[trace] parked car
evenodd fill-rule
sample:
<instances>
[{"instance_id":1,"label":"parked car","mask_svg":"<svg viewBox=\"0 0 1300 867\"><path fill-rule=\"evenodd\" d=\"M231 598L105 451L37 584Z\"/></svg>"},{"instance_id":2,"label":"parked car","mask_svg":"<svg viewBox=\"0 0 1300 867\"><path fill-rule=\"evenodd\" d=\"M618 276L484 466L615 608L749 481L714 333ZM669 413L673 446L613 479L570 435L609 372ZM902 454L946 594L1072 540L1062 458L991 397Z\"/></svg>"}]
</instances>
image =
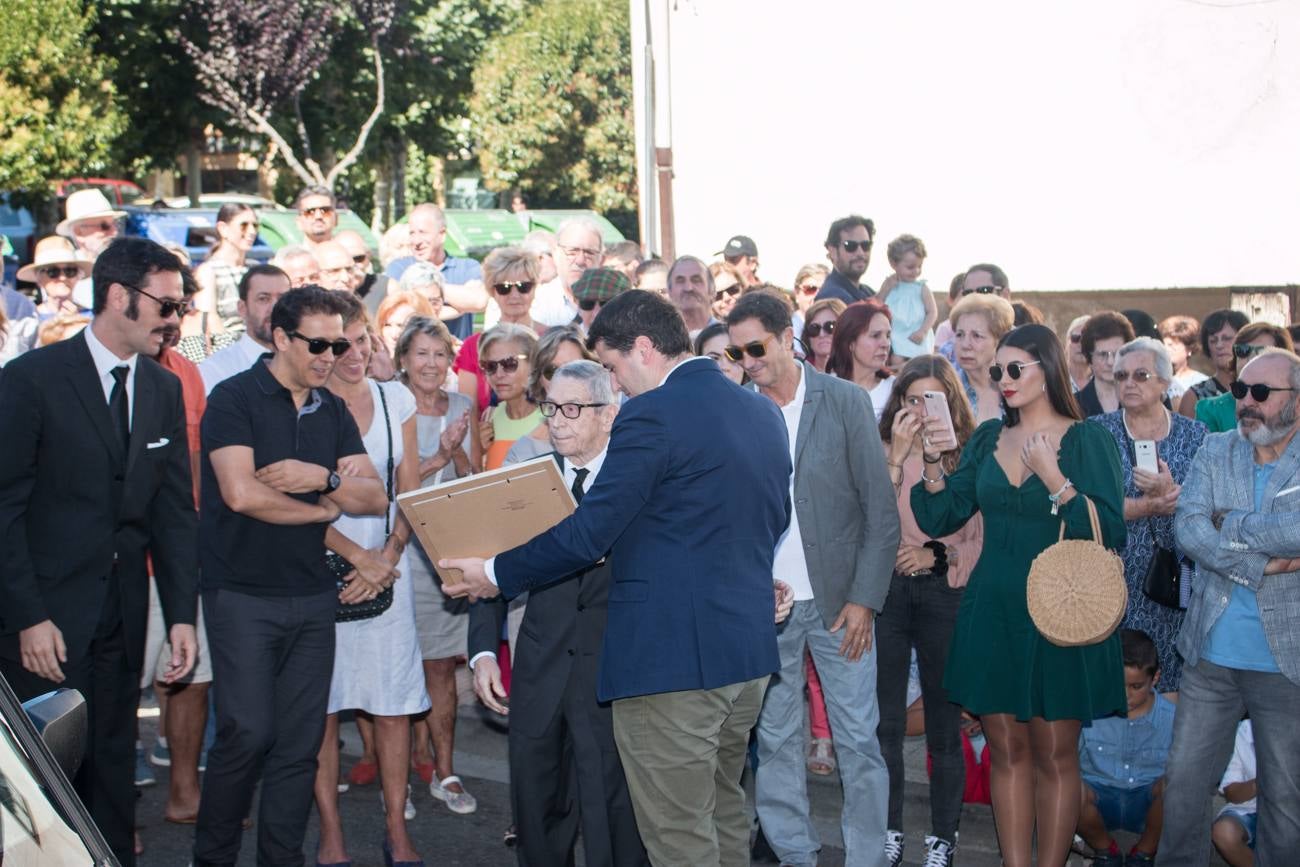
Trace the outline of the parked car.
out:
<instances>
[{"instance_id":1,"label":"parked car","mask_svg":"<svg viewBox=\"0 0 1300 867\"><path fill-rule=\"evenodd\" d=\"M36 238L36 219L28 208L20 206L12 202L10 194L0 192L0 234L7 238L12 248L12 254L19 265L28 263L32 260Z\"/></svg>"},{"instance_id":2,"label":"parked car","mask_svg":"<svg viewBox=\"0 0 1300 867\"><path fill-rule=\"evenodd\" d=\"M206 259L217 240L216 223L217 207L206 207L198 209L129 205L123 208L127 212L124 234L148 238L159 243L176 243L187 249L194 267ZM274 255L274 250L265 243L265 228L246 256L251 262L264 263Z\"/></svg>"},{"instance_id":3,"label":"parked car","mask_svg":"<svg viewBox=\"0 0 1300 867\"><path fill-rule=\"evenodd\" d=\"M145 191L135 183L122 179L98 178L74 178L56 182L56 195L62 203L71 193L81 189L96 188L100 189L112 204L118 207L133 203L145 196Z\"/></svg>"}]
</instances>

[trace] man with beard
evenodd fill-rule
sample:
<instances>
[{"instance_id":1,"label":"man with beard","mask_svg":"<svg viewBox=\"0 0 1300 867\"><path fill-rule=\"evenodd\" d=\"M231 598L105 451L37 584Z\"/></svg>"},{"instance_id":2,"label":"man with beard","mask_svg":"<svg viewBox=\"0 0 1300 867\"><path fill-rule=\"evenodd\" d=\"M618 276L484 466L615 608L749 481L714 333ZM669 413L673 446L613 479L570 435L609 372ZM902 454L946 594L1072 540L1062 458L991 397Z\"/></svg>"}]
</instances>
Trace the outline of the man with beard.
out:
<instances>
[{"instance_id":1,"label":"man with beard","mask_svg":"<svg viewBox=\"0 0 1300 867\"><path fill-rule=\"evenodd\" d=\"M335 197L329 189L322 186L315 185L304 188L296 199L295 206L298 212L297 224L304 236L303 245L310 251L315 252L318 246L331 240L338 223L337 204Z\"/></svg>"},{"instance_id":2,"label":"man with beard","mask_svg":"<svg viewBox=\"0 0 1300 867\"><path fill-rule=\"evenodd\" d=\"M833 269L816 295L817 302L827 298L836 298L847 304L873 297L876 293L871 287L860 282L868 267L875 232L874 221L857 215L851 215L832 222L824 244Z\"/></svg>"},{"instance_id":3,"label":"man with beard","mask_svg":"<svg viewBox=\"0 0 1300 867\"><path fill-rule=\"evenodd\" d=\"M270 322L271 312L279 298L290 289L290 279L286 273L274 265L254 265L244 274L238 286L239 299L237 308L245 327L244 332L237 342L209 356L199 366L206 392L210 393L216 384L235 374L246 370L265 352L274 351Z\"/></svg>"},{"instance_id":4,"label":"man with beard","mask_svg":"<svg viewBox=\"0 0 1300 867\"><path fill-rule=\"evenodd\" d=\"M1172 745L1165 772L1165 819L1157 856L1161 865L1202 865L1209 860L1212 793L1232 752L1237 724L1245 713L1252 721L1259 770L1256 859L1261 866L1292 864L1300 844L1300 668L1300 484L1300 446L1295 437L1300 410L1300 357L1283 349L1266 349L1244 366L1231 390L1237 402L1238 430L1208 435L1193 461L1178 501L1174 528L1179 549L1197 563L1196 577L1177 646L1185 661Z\"/></svg>"}]
</instances>

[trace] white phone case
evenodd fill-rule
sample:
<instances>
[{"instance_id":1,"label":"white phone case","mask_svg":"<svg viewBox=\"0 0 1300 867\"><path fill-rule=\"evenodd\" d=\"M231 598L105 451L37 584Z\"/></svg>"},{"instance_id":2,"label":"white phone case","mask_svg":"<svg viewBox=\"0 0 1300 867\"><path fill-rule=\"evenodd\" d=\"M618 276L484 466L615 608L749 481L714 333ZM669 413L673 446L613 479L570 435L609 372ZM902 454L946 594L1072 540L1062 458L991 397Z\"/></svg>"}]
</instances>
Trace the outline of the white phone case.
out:
<instances>
[{"instance_id":1,"label":"white phone case","mask_svg":"<svg viewBox=\"0 0 1300 867\"><path fill-rule=\"evenodd\" d=\"M1158 461L1156 443L1152 440L1135 440L1134 443L1136 467L1150 473L1158 473Z\"/></svg>"}]
</instances>

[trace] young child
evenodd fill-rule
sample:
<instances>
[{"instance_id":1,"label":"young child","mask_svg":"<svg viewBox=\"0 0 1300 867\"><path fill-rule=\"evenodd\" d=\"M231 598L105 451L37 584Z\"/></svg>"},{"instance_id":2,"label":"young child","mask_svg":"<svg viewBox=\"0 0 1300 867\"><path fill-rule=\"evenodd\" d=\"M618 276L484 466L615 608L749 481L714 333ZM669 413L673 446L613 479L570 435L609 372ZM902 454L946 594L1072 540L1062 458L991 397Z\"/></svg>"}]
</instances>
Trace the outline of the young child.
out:
<instances>
[{"instance_id":1,"label":"young child","mask_svg":"<svg viewBox=\"0 0 1300 867\"><path fill-rule=\"evenodd\" d=\"M1096 852L1092 867L1145 867L1153 864L1163 820L1163 773L1172 740L1175 705L1154 690L1160 676L1156 646L1146 633L1126 628L1121 633L1124 672L1128 704L1127 718L1113 717L1096 721L1083 729L1079 743L1081 775L1083 780L1078 833ZM1123 829L1141 835L1125 859L1109 831Z\"/></svg>"},{"instance_id":2,"label":"young child","mask_svg":"<svg viewBox=\"0 0 1300 867\"><path fill-rule=\"evenodd\" d=\"M1256 824L1256 760L1251 722L1247 720L1239 723L1233 754L1219 787L1228 802L1220 811L1212 827L1212 839L1223 859L1232 867L1253 867Z\"/></svg>"},{"instance_id":3,"label":"young child","mask_svg":"<svg viewBox=\"0 0 1300 867\"><path fill-rule=\"evenodd\" d=\"M938 315L936 302L926 282L919 279L926 253L925 246L919 238L905 234L893 240L887 247L888 260L895 273L886 280L879 293L879 300L889 305L893 320L892 365L901 366L908 359L934 351L934 328Z\"/></svg>"}]
</instances>

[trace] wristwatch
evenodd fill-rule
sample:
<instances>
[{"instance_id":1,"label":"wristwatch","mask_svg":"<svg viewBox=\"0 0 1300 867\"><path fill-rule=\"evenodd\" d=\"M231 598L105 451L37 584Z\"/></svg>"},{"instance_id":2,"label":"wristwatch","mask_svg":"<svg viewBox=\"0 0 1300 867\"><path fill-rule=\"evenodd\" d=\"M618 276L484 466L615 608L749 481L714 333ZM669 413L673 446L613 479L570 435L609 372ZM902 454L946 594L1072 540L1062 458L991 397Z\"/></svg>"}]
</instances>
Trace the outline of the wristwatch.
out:
<instances>
[{"instance_id":1,"label":"wristwatch","mask_svg":"<svg viewBox=\"0 0 1300 867\"><path fill-rule=\"evenodd\" d=\"M338 489L341 485L341 478L336 471L330 471L327 480L325 487L319 491L320 494L327 495Z\"/></svg>"}]
</instances>

